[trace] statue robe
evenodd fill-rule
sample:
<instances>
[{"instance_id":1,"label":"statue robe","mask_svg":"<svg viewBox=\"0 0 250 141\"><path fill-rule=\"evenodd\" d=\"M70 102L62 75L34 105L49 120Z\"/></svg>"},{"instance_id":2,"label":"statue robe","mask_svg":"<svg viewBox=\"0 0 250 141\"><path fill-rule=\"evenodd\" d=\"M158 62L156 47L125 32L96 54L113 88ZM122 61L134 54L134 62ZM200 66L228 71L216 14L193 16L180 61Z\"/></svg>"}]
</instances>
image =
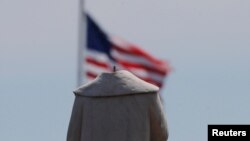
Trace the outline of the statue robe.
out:
<instances>
[{"instance_id":1,"label":"statue robe","mask_svg":"<svg viewBox=\"0 0 250 141\"><path fill-rule=\"evenodd\" d=\"M158 94L159 88L140 79L127 71L119 71L112 73L103 73L91 82L81 87L74 91L75 95L75 100L70 121L68 130L67 141L166 141L168 137L167 125L162 105Z\"/></svg>"}]
</instances>

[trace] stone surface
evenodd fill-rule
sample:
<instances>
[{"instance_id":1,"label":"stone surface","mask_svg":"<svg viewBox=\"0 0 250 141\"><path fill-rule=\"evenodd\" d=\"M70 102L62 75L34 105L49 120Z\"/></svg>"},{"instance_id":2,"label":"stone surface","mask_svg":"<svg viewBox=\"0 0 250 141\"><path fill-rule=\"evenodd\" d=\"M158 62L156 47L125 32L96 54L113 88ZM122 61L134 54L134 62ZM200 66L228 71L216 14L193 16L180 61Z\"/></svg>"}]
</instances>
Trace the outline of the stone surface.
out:
<instances>
[{"instance_id":1,"label":"stone surface","mask_svg":"<svg viewBox=\"0 0 250 141\"><path fill-rule=\"evenodd\" d=\"M68 129L67 141L166 141L168 137L167 125L162 106L158 93L159 88L138 78L129 72L125 71L118 71L113 73L104 73L98 76L94 81L82 86L76 90L74 92L76 96Z\"/></svg>"},{"instance_id":2,"label":"stone surface","mask_svg":"<svg viewBox=\"0 0 250 141\"><path fill-rule=\"evenodd\" d=\"M123 70L119 71L117 71L113 73L103 73L99 75L96 79L82 86L73 92L77 95L88 96L112 96L125 95L132 94L147 93L158 92L159 88L156 86L146 82L140 79L131 73L127 71Z\"/></svg>"}]
</instances>

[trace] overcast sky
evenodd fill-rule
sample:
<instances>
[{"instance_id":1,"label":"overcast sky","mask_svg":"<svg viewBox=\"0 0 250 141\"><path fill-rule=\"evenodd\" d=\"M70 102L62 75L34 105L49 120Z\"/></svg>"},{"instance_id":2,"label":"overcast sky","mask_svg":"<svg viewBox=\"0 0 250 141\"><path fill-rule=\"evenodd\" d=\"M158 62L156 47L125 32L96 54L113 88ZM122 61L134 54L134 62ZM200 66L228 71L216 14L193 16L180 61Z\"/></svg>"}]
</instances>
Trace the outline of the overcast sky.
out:
<instances>
[{"instance_id":1,"label":"overcast sky","mask_svg":"<svg viewBox=\"0 0 250 141\"><path fill-rule=\"evenodd\" d=\"M109 34L116 35L140 46L154 55L169 61L174 70L166 80L166 84L162 92L164 98L170 135L169 141L198 141L207 140L207 124L250 124L250 118L250 38L250 0L244 0L125 0L89 0L84 3L86 9ZM7 141L61 141L65 140L74 97L72 91L76 88L77 62L78 0L0 0L0 140Z\"/></svg>"}]
</instances>

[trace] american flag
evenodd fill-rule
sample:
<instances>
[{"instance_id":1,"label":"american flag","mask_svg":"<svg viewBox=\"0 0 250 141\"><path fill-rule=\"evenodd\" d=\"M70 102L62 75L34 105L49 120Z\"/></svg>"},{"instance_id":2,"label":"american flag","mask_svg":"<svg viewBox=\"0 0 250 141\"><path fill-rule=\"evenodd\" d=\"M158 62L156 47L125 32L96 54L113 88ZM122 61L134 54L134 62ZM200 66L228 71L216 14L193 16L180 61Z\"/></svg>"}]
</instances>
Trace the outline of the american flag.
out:
<instances>
[{"instance_id":1,"label":"american flag","mask_svg":"<svg viewBox=\"0 0 250 141\"><path fill-rule=\"evenodd\" d=\"M84 57L85 63L83 63L83 70L82 75L85 75L86 80L92 80L98 75L103 72L112 72L114 65L119 70L125 69L129 71L138 77L148 82L158 86L162 88L165 76L169 73L170 69L167 62L156 58L151 55L137 46L133 44L127 42L121 39L116 37L112 37L106 34L95 22L89 15L86 15L87 27L87 48L85 51Z\"/></svg>"}]
</instances>

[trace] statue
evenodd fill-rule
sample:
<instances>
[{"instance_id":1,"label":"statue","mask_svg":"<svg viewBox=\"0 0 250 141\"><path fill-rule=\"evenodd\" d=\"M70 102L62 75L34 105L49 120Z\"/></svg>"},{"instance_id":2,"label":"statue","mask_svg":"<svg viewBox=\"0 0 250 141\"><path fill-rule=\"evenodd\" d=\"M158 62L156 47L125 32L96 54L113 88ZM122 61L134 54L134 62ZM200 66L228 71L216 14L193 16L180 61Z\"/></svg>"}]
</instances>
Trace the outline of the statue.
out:
<instances>
[{"instance_id":1,"label":"statue","mask_svg":"<svg viewBox=\"0 0 250 141\"><path fill-rule=\"evenodd\" d=\"M166 141L168 138L168 129L161 102L158 94L159 88L138 78L128 71L123 70L110 73L101 73L95 80L80 87L74 91L75 95L75 99L71 117L68 130L67 141Z\"/></svg>"}]
</instances>

